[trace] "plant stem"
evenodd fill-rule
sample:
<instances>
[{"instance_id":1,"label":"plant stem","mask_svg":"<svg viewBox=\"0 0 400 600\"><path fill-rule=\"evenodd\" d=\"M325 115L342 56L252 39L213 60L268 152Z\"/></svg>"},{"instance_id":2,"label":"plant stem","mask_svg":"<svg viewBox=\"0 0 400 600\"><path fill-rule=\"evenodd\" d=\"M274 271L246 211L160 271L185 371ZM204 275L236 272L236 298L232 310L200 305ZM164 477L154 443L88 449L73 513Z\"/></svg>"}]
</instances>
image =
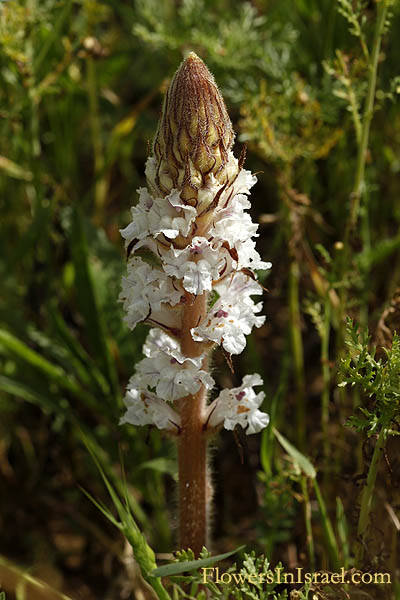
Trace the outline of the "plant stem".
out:
<instances>
[{"instance_id":1,"label":"plant stem","mask_svg":"<svg viewBox=\"0 0 400 600\"><path fill-rule=\"evenodd\" d=\"M355 118L355 125L358 149L353 188L350 197L350 208L345 228L343 250L339 265L340 280L343 281L350 265L350 244L351 236L356 226L359 212L360 201L365 191L365 168L369 139L370 127L373 115L379 57L382 37L388 9L388 0L382 0L378 5L378 12L373 41L371 57L369 60L369 53L366 54L369 72L366 97L361 125L361 133L359 129ZM344 317L347 306L347 287L342 286L340 294L339 324L337 335L337 345L338 361L344 355L344 330L345 326ZM341 404L343 404L345 393L343 387L340 392Z\"/></svg>"},{"instance_id":2,"label":"plant stem","mask_svg":"<svg viewBox=\"0 0 400 600\"><path fill-rule=\"evenodd\" d=\"M322 495L316 478L313 478L313 483L316 495L319 511L324 533L325 538L333 570L339 571L340 567L340 560L338 550L338 548L333 529L327 510L325 502Z\"/></svg>"},{"instance_id":3,"label":"plant stem","mask_svg":"<svg viewBox=\"0 0 400 600\"><path fill-rule=\"evenodd\" d=\"M307 482L307 477L303 475L301 478L301 484L302 492L304 500L304 514L306 533L306 541L310 564L311 571L315 571L315 560L314 543L312 527L311 518L311 505L308 491Z\"/></svg>"},{"instance_id":4,"label":"plant stem","mask_svg":"<svg viewBox=\"0 0 400 600\"><path fill-rule=\"evenodd\" d=\"M350 211L346 229L345 240L345 249L347 254L350 235L357 222L360 200L363 193L365 168L369 138L370 129L373 113L380 48L388 7L388 0L384 0L378 3L378 14L375 28L369 73L367 93L363 116L361 138L358 150L356 167L354 184L351 196Z\"/></svg>"},{"instance_id":5,"label":"plant stem","mask_svg":"<svg viewBox=\"0 0 400 600\"><path fill-rule=\"evenodd\" d=\"M289 273L289 302L290 324L290 333L294 365L294 370L296 389L297 438L297 444L301 451L305 446L305 391L303 346L301 332L300 305L299 300L299 284L300 272L299 267L296 261L292 260Z\"/></svg>"},{"instance_id":6,"label":"plant stem","mask_svg":"<svg viewBox=\"0 0 400 600\"><path fill-rule=\"evenodd\" d=\"M350 77L348 76L345 79L345 83L347 90L351 113L354 127L356 135L357 146L360 147L362 132L362 128L358 105L355 91ZM343 52L337 50L336 54L344 74L348 75L348 70L344 57Z\"/></svg>"},{"instance_id":7,"label":"plant stem","mask_svg":"<svg viewBox=\"0 0 400 600\"><path fill-rule=\"evenodd\" d=\"M330 385L329 347L331 312L331 306L328 293L327 293L324 305L324 318L321 339L321 355L323 382L321 417L321 427L323 434L323 447L325 464L327 464L327 460L330 452L330 445L328 432L329 418Z\"/></svg>"},{"instance_id":8,"label":"plant stem","mask_svg":"<svg viewBox=\"0 0 400 600\"><path fill-rule=\"evenodd\" d=\"M386 429L382 428L379 434L375 447L371 462L369 467L366 484L363 488L361 500L361 508L358 522L357 533L359 537L360 543L357 550L356 557L358 563L362 560L364 551L363 540L368 526L369 516L371 511L374 488L382 454L386 439Z\"/></svg>"},{"instance_id":9,"label":"plant stem","mask_svg":"<svg viewBox=\"0 0 400 600\"><path fill-rule=\"evenodd\" d=\"M89 113L92 141L94 157L95 191L94 195L95 205L95 220L102 224L102 218L105 205L108 185L107 176L104 174L105 160L101 135L101 127L99 115L99 111L96 78L96 68L94 58L88 55L87 62L87 86L89 105Z\"/></svg>"},{"instance_id":10,"label":"plant stem","mask_svg":"<svg viewBox=\"0 0 400 600\"><path fill-rule=\"evenodd\" d=\"M208 481L207 470L207 437L203 428L206 399L206 392L203 385L196 394L187 396L179 401L181 422L181 432L178 439L179 487L180 522L180 547L186 549L191 548L196 556L200 554L202 547L206 545L208 525L207 521L208 503L211 497L211 487ZM203 345L193 341L190 330L198 324L200 318L204 317L207 307L207 299L206 294L197 297L192 302L190 294L186 294L187 304L183 314L182 327L181 349L183 354L188 357L199 356L204 350Z\"/></svg>"}]
</instances>

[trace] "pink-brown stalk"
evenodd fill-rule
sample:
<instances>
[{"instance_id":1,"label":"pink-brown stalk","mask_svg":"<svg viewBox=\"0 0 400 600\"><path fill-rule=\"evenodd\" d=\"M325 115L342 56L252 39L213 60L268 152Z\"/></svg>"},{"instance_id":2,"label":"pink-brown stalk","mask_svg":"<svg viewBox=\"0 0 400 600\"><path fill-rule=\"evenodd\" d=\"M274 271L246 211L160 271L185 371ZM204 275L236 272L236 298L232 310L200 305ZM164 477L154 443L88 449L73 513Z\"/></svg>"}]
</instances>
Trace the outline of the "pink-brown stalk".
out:
<instances>
[{"instance_id":1,"label":"pink-brown stalk","mask_svg":"<svg viewBox=\"0 0 400 600\"><path fill-rule=\"evenodd\" d=\"M197 188L204 183L206 176L212 173L223 185L227 180L225 168L234 137L231 123L222 97L211 74L201 59L191 52L176 73L167 92L163 111L154 145L155 156L158 160L157 186L165 194L173 188L182 189L181 197L188 204L198 206ZM204 425L204 416L206 404L206 391L202 385L196 394L187 396L179 401L179 410L181 425L178 442L180 526L180 548L191 548L197 557L207 542L208 507L212 494L212 489L208 474L207 457L207 436ZM207 293L194 297L188 293L183 313L180 344L183 355L196 358L205 351L205 345L192 339L191 329L197 326L207 313ZM195 235L200 235L210 216L205 206L202 216L198 216L194 230ZM175 239L179 247L185 247L192 239Z\"/></svg>"},{"instance_id":2,"label":"pink-brown stalk","mask_svg":"<svg viewBox=\"0 0 400 600\"><path fill-rule=\"evenodd\" d=\"M180 548L191 548L197 557L200 553L202 547L207 545L208 520L207 516L211 493L211 485L208 479L207 454L207 439L204 427L204 414L206 403L206 391L203 385L195 395L186 396L179 401L179 409L181 420L181 431L178 440L179 486L180 518ZM200 355L203 350L203 344L193 341L190 331L206 313L207 305L206 293L195 298L193 303L185 308L183 319L181 346L182 353L186 356L193 357Z\"/></svg>"}]
</instances>

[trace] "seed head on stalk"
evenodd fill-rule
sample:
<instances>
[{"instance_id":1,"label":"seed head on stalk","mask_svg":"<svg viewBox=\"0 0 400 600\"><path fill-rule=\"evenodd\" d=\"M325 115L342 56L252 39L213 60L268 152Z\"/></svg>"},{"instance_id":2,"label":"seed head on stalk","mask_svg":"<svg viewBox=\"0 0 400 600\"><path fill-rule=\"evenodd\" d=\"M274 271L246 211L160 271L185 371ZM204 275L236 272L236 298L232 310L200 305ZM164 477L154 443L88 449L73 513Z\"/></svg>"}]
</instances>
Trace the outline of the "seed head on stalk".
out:
<instances>
[{"instance_id":1,"label":"seed head on stalk","mask_svg":"<svg viewBox=\"0 0 400 600\"><path fill-rule=\"evenodd\" d=\"M154 155L147 160L146 173L148 188L139 189L139 203L132 208L132 222L122 231L128 254L128 275L123 278L121 300L127 313L126 320L132 330L139 321L152 325L143 350L145 358L136 365L136 371L129 383L125 400L127 410L121 421L137 425L151 424L177 437L179 458L181 547L191 547L197 555L205 541L210 490L206 458L207 438L222 427L231 430L240 424L248 434L256 433L268 424L268 415L259 410L264 397L263 392L255 393L252 387L262 385L262 378L257 374L245 376L241 386L221 392L213 402L207 405L207 395L215 383L206 365L209 352L220 344L228 354L241 354L253 326L260 327L266 318L258 315L263 305L253 301L252 296L263 293L253 269L270 269L270 264L261 260L252 237L256 236L257 227L246 210L251 206L247 197L256 179L232 153L234 133L223 99L210 72L200 58L191 52L175 73L167 93L154 145Z\"/></svg>"}]
</instances>

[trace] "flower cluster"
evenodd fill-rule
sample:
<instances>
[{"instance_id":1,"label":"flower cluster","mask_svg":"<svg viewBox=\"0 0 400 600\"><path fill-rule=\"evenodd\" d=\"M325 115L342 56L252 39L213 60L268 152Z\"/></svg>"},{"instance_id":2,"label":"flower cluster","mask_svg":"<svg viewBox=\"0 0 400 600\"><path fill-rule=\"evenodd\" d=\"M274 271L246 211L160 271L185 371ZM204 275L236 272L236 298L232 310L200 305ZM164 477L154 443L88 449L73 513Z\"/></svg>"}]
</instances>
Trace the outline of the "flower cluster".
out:
<instances>
[{"instance_id":1,"label":"flower cluster","mask_svg":"<svg viewBox=\"0 0 400 600\"><path fill-rule=\"evenodd\" d=\"M154 145L154 155L147 160L146 169L148 188L139 189L139 202L132 210L132 222L121 231L128 254L127 276L123 278L120 299L123 303L128 326L132 329L141 321L152 325L144 349L145 358L137 365L136 373L129 382L125 402L128 410L121 421L139 425L151 424L176 433L180 431L178 400L197 393L200 389L211 390L215 383L205 368L207 354L215 345L221 345L228 354L242 353L252 328L261 326L266 318L259 315L263 304L254 302L253 297L263 292L252 271L270 269L270 264L261 260L252 238L257 236L257 225L253 223L247 210L250 206L247 195L257 179L232 154L233 132L222 98L211 75L201 60L192 52L177 71L167 94L163 114ZM253 391L253 386L263 385L259 375L245 376L241 387L223 391L207 408L204 418L204 428L214 430L221 426L232 429L239 423L249 434L259 431L268 424L268 416L258 410L264 395ZM197 347L193 356L184 356L181 347L187 311L198 297L206 298L208 309L190 329L190 336Z\"/></svg>"}]
</instances>

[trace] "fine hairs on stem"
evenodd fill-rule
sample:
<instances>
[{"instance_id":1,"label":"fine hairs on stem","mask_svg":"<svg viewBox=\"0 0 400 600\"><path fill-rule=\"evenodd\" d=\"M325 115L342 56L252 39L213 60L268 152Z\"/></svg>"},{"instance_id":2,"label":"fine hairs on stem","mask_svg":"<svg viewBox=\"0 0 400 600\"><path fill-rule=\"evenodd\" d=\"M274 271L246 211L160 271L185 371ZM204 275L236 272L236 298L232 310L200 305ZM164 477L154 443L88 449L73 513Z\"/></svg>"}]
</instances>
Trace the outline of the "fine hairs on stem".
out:
<instances>
[{"instance_id":1,"label":"fine hairs on stem","mask_svg":"<svg viewBox=\"0 0 400 600\"><path fill-rule=\"evenodd\" d=\"M269 416L258 409L264 400L264 392L256 393L252 388L264 384L258 374L246 375L240 387L223 390L212 403L208 404L208 394L215 383L208 370L209 353L220 344L227 355L240 354L246 345L246 335L264 323L265 317L259 315L263 304L254 302L253 296L262 294L262 287L257 281L254 270L270 269L270 264L260 260L253 238L258 230L247 211L250 207L248 195L257 178L243 168L243 156L238 160L232 153L234 134L224 102L213 77L201 59L191 52L177 70L168 89L151 156L146 162L146 176L148 187L139 189L139 203L132 208L132 222L121 231L128 253L127 275L123 278L120 299L124 306L128 326L132 329L141 321L152 325L143 348L144 355L129 382L125 399L127 410L120 422L135 425L154 425L176 439L178 447L179 479L180 548L191 548L197 557L207 541L209 506L212 492L207 463L208 440L223 427L231 431L239 424L250 434L258 432L268 425Z\"/></svg>"}]
</instances>

